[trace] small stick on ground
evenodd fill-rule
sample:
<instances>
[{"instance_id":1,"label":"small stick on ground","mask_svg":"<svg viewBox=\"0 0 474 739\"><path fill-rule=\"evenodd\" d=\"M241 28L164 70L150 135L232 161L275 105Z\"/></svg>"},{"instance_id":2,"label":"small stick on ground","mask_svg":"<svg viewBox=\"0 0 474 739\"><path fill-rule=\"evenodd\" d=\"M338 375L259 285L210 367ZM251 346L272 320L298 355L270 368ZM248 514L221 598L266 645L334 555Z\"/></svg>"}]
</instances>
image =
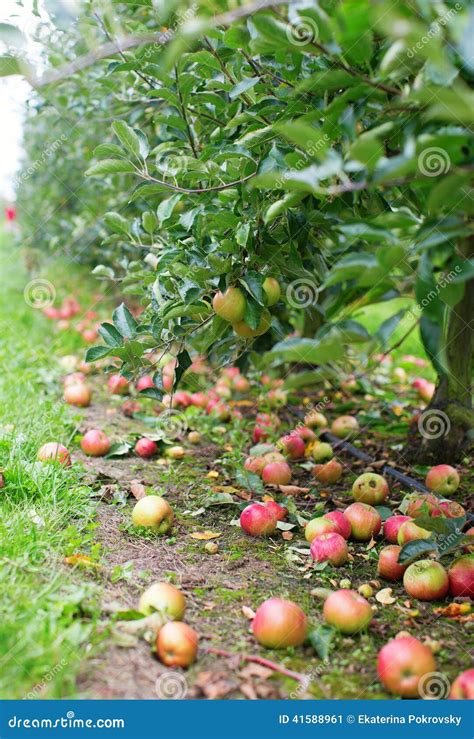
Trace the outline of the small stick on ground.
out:
<instances>
[{"instance_id":1,"label":"small stick on ground","mask_svg":"<svg viewBox=\"0 0 474 739\"><path fill-rule=\"evenodd\" d=\"M264 658L255 655L237 654L221 649L208 647L201 650L209 654L213 654L229 658L238 657L243 661L254 663L261 665L276 672L278 672L286 676L299 682L307 681L307 676L300 673L294 672Z\"/></svg>"}]
</instances>

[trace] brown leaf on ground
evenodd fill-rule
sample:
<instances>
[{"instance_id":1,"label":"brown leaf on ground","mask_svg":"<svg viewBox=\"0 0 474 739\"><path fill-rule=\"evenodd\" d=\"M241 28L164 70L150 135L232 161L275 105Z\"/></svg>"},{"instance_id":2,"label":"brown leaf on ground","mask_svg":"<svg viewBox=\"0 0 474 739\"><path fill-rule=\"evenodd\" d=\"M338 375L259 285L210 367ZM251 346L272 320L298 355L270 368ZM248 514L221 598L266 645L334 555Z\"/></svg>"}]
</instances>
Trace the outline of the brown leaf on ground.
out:
<instances>
[{"instance_id":1,"label":"brown leaf on ground","mask_svg":"<svg viewBox=\"0 0 474 739\"><path fill-rule=\"evenodd\" d=\"M218 672L206 671L198 674L194 686L199 689L206 698L212 700L219 699L224 697L237 687L236 684L230 681L227 674L223 672Z\"/></svg>"},{"instance_id":2,"label":"brown leaf on ground","mask_svg":"<svg viewBox=\"0 0 474 739\"><path fill-rule=\"evenodd\" d=\"M471 609L471 604L467 603L452 603L445 607L438 608L434 609L434 613L441 616L452 619L457 619L470 613Z\"/></svg>"},{"instance_id":3,"label":"brown leaf on ground","mask_svg":"<svg viewBox=\"0 0 474 739\"><path fill-rule=\"evenodd\" d=\"M252 700L257 700L258 696L252 683L247 682L240 685L240 690L247 699Z\"/></svg>"},{"instance_id":4,"label":"brown leaf on ground","mask_svg":"<svg viewBox=\"0 0 474 739\"><path fill-rule=\"evenodd\" d=\"M213 532L208 530L203 532L194 532L190 534L190 537L197 540L208 541L222 536L222 533L218 532Z\"/></svg>"},{"instance_id":5,"label":"brown leaf on ground","mask_svg":"<svg viewBox=\"0 0 474 739\"><path fill-rule=\"evenodd\" d=\"M243 668L239 671L239 675L243 678L247 680L252 677L264 679L267 679L274 674L272 670L264 666L258 664L250 663Z\"/></svg>"},{"instance_id":6,"label":"brown leaf on ground","mask_svg":"<svg viewBox=\"0 0 474 739\"><path fill-rule=\"evenodd\" d=\"M292 540L294 536L292 532L288 531L283 531L282 533L282 537L283 539L288 541Z\"/></svg>"},{"instance_id":7,"label":"brown leaf on ground","mask_svg":"<svg viewBox=\"0 0 474 739\"><path fill-rule=\"evenodd\" d=\"M310 489L293 485L279 485L278 487L281 492L286 495L291 495L296 496L302 494L306 494L310 492Z\"/></svg>"},{"instance_id":8,"label":"brown leaf on ground","mask_svg":"<svg viewBox=\"0 0 474 739\"><path fill-rule=\"evenodd\" d=\"M132 480L130 483L130 490L133 496L138 500L143 499L146 495L146 489L144 485L137 480Z\"/></svg>"},{"instance_id":9,"label":"brown leaf on ground","mask_svg":"<svg viewBox=\"0 0 474 739\"><path fill-rule=\"evenodd\" d=\"M5 484L4 476L3 471L4 470L0 470L0 488L3 488Z\"/></svg>"}]
</instances>

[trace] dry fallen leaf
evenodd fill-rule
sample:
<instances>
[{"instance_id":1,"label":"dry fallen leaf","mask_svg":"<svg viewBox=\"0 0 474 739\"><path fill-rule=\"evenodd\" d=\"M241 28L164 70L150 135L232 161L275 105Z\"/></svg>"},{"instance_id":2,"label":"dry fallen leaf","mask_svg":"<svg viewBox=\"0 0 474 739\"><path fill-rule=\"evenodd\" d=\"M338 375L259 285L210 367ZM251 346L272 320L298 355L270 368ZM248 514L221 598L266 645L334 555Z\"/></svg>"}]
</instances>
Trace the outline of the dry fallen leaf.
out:
<instances>
[{"instance_id":1,"label":"dry fallen leaf","mask_svg":"<svg viewBox=\"0 0 474 739\"><path fill-rule=\"evenodd\" d=\"M471 609L471 605L468 603L450 603L447 607L437 608L433 612L437 614L443 616L447 618L456 618L470 613Z\"/></svg>"},{"instance_id":2,"label":"dry fallen leaf","mask_svg":"<svg viewBox=\"0 0 474 739\"><path fill-rule=\"evenodd\" d=\"M390 605L396 602L396 599L392 595L392 588L385 588L376 593L375 598L378 602L384 605Z\"/></svg>"},{"instance_id":3,"label":"dry fallen leaf","mask_svg":"<svg viewBox=\"0 0 474 739\"><path fill-rule=\"evenodd\" d=\"M146 495L146 489L144 485L137 480L132 480L130 483L130 490L133 496L138 500L143 499Z\"/></svg>"},{"instance_id":4,"label":"dry fallen leaf","mask_svg":"<svg viewBox=\"0 0 474 739\"><path fill-rule=\"evenodd\" d=\"M212 492L215 493L227 493L232 494L241 492L236 488L232 486L228 486L216 485L211 488Z\"/></svg>"},{"instance_id":5,"label":"dry fallen leaf","mask_svg":"<svg viewBox=\"0 0 474 739\"><path fill-rule=\"evenodd\" d=\"M274 674L273 670L261 665L255 663L249 663L243 668L239 671L239 674L242 678L247 679L254 677L263 679L267 679Z\"/></svg>"},{"instance_id":6,"label":"dry fallen leaf","mask_svg":"<svg viewBox=\"0 0 474 739\"><path fill-rule=\"evenodd\" d=\"M207 530L203 532L194 532L190 534L190 537L197 540L208 541L222 536L222 533L218 532L214 532Z\"/></svg>"},{"instance_id":7,"label":"dry fallen leaf","mask_svg":"<svg viewBox=\"0 0 474 739\"><path fill-rule=\"evenodd\" d=\"M77 566L90 567L97 568L101 566L97 563L92 561L90 557L86 555L80 554L74 554L64 558L63 562L68 565Z\"/></svg>"},{"instance_id":8,"label":"dry fallen leaf","mask_svg":"<svg viewBox=\"0 0 474 739\"><path fill-rule=\"evenodd\" d=\"M288 531L283 531L282 534L282 538L287 541L291 541L292 540L294 536L292 532Z\"/></svg>"},{"instance_id":9,"label":"dry fallen leaf","mask_svg":"<svg viewBox=\"0 0 474 739\"><path fill-rule=\"evenodd\" d=\"M286 495L291 495L296 496L300 494L305 494L310 492L310 488L305 488L293 485L279 485L278 487L281 492Z\"/></svg>"},{"instance_id":10,"label":"dry fallen leaf","mask_svg":"<svg viewBox=\"0 0 474 739\"><path fill-rule=\"evenodd\" d=\"M253 620L255 616L255 612L249 607L244 605L243 607L242 605L242 612L244 616L250 620Z\"/></svg>"},{"instance_id":11,"label":"dry fallen leaf","mask_svg":"<svg viewBox=\"0 0 474 739\"><path fill-rule=\"evenodd\" d=\"M219 473L216 471L212 470L207 474L207 478L215 479L219 477Z\"/></svg>"}]
</instances>

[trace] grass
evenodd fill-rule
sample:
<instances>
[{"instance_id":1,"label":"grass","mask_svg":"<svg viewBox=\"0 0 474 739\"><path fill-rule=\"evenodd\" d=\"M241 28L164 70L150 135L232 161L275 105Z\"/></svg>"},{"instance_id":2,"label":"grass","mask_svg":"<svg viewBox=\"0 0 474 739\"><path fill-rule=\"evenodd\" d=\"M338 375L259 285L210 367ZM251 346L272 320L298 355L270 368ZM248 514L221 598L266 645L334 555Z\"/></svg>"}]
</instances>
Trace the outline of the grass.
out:
<instances>
[{"instance_id":1,"label":"grass","mask_svg":"<svg viewBox=\"0 0 474 739\"><path fill-rule=\"evenodd\" d=\"M76 674L94 635L95 601L100 587L90 578L86 579L63 563L64 557L77 552L90 552L94 545L94 508L90 489L82 483L80 470L74 466L66 470L55 464L44 465L35 461L37 450L44 442L56 440L68 445L74 434L74 424L69 410L58 398L60 366L51 355L69 352L77 340L67 332L57 340L46 318L25 303L24 288L30 278L21 267L19 258L12 258L12 249L7 236L0 236L0 317L0 458L0 467L4 468L5 486L0 493L0 589L2 593L0 617L0 698L5 699L30 697L57 698L73 695Z\"/></svg>"}]
</instances>

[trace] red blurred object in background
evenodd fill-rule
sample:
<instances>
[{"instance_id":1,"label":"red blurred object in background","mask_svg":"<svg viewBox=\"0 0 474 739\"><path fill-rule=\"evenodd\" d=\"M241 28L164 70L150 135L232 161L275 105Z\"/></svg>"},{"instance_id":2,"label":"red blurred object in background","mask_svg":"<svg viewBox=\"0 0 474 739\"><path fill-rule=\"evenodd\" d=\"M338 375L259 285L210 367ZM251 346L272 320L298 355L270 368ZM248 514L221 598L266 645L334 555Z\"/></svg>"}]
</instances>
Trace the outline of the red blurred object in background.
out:
<instances>
[{"instance_id":1,"label":"red blurred object in background","mask_svg":"<svg viewBox=\"0 0 474 739\"><path fill-rule=\"evenodd\" d=\"M5 216L7 221L12 221L16 220L16 208L12 206L9 206L5 207Z\"/></svg>"}]
</instances>

